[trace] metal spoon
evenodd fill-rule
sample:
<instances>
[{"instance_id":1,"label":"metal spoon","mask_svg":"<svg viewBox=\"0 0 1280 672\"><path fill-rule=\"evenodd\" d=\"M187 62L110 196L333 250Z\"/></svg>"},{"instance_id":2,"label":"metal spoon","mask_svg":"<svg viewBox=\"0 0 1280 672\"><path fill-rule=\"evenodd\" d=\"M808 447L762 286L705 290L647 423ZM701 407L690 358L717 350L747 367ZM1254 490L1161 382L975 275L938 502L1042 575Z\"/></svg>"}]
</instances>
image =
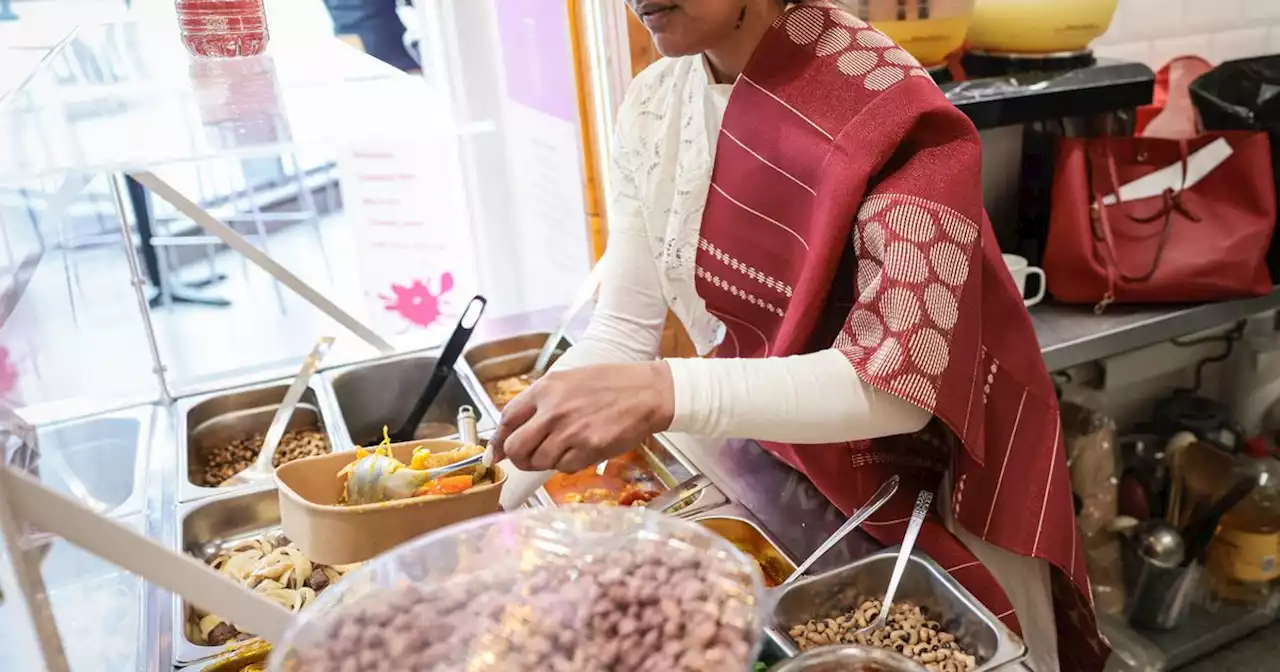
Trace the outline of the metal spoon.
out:
<instances>
[{"instance_id":1,"label":"metal spoon","mask_svg":"<svg viewBox=\"0 0 1280 672\"><path fill-rule=\"evenodd\" d=\"M829 537L805 560L798 566L794 572L783 581L781 585L787 585L797 580L819 559L852 531L858 527L883 506L896 492L899 486L899 477L895 475L888 479L864 505L852 514L844 524L833 534Z\"/></svg>"},{"instance_id":2,"label":"metal spoon","mask_svg":"<svg viewBox=\"0 0 1280 672\"><path fill-rule=\"evenodd\" d=\"M255 462L243 470L233 475L220 484L220 487L233 487L268 481L273 478L274 468L273 462L275 454L292 414L306 389L310 379L334 342L334 337L323 337L318 341L298 372L272 419Z\"/></svg>"},{"instance_id":3,"label":"metal spoon","mask_svg":"<svg viewBox=\"0 0 1280 672\"><path fill-rule=\"evenodd\" d=\"M933 493L928 491L920 491L910 521L883 600L877 618L866 627L858 630L854 634L869 634L885 626L891 609L892 603L919 533L926 517L933 499Z\"/></svg>"},{"instance_id":4,"label":"metal spoon","mask_svg":"<svg viewBox=\"0 0 1280 672\"><path fill-rule=\"evenodd\" d=\"M396 459L376 453L372 453L357 461L348 475L346 485L347 501L349 505L368 504L407 498L427 482L467 470L475 472L477 468L486 466L484 453L441 467L425 470L417 470L406 467ZM459 431L465 445L478 445L475 430L475 410L468 406L459 408Z\"/></svg>"}]
</instances>

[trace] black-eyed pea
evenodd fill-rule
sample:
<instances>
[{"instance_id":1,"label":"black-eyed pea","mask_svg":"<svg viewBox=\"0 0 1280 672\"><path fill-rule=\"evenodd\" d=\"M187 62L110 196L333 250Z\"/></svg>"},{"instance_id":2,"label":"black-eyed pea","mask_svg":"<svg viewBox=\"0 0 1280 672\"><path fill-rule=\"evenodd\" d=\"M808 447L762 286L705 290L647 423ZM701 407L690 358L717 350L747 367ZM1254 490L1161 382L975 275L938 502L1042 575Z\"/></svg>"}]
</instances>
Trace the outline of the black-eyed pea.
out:
<instances>
[{"instance_id":1,"label":"black-eyed pea","mask_svg":"<svg viewBox=\"0 0 1280 672\"><path fill-rule=\"evenodd\" d=\"M918 661L925 664L939 662L939 658L935 652L924 652L915 656Z\"/></svg>"},{"instance_id":2,"label":"black-eyed pea","mask_svg":"<svg viewBox=\"0 0 1280 672\"><path fill-rule=\"evenodd\" d=\"M941 672L962 672L960 668L954 660L948 660L946 661L942 661L939 666Z\"/></svg>"}]
</instances>

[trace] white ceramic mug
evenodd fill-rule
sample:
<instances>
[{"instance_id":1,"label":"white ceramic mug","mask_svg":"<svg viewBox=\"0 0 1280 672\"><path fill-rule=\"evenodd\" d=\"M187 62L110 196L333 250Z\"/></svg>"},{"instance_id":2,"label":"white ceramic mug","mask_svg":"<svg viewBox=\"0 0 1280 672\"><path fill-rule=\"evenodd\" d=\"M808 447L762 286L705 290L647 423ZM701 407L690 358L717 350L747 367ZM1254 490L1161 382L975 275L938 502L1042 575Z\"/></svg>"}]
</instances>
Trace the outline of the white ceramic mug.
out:
<instances>
[{"instance_id":1,"label":"white ceramic mug","mask_svg":"<svg viewBox=\"0 0 1280 672\"><path fill-rule=\"evenodd\" d=\"M1046 291L1046 284L1044 271L1040 267L1031 266L1028 260L1021 256L1009 254L1003 254L1003 259L1020 293L1024 298L1024 304L1029 307L1037 304L1044 299ZM1029 275L1037 275L1039 279L1038 291L1034 297L1026 298L1026 282Z\"/></svg>"}]
</instances>

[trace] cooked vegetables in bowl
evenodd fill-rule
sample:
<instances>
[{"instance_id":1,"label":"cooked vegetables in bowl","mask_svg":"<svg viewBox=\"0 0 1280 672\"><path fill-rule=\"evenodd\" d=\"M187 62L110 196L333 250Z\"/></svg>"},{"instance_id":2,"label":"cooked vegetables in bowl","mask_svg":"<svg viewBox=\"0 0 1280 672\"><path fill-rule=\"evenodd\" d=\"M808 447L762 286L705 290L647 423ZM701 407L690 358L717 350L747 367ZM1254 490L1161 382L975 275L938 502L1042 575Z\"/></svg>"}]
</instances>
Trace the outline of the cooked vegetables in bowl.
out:
<instances>
[{"instance_id":1,"label":"cooked vegetables in bowl","mask_svg":"<svg viewBox=\"0 0 1280 672\"><path fill-rule=\"evenodd\" d=\"M341 468L337 474L342 486L340 503L350 505L367 504L430 495L453 495L465 492L476 486L493 482L493 473L490 469L468 467L452 473L435 475L430 472L479 457L484 451L483 446L461 444L448 450L433 451L430 443L413 446L410 460L407 465L392 454L393 445L384 426L384 438L381 444L371 451L362 447L357 449L355 459Z\"/></svg>"}]
</instances>

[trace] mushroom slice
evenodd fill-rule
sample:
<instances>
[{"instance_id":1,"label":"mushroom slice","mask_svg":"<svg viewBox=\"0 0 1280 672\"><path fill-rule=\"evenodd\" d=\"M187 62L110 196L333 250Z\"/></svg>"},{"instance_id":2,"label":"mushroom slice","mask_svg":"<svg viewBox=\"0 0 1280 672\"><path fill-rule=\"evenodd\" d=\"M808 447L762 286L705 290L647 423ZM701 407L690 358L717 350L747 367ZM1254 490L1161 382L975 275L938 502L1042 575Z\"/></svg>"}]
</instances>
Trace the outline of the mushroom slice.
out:
<instances>
[{"instance_id":1,"label":"mushroom slice","mask_svg":"<svg viewBox=\"0 0 1280 672\"><path fill-rule=\"evenodd\" d=\"M311 576L313 569L313 563L308 559L292 544L281 549L292 564L293 572L292 576L293 580L292 584L294 588L301 587L306 580Z\"/></svg>"},{"instance_id":2,"label":"mushroom slice","mask_svg":"<svg viewBox=\"0 0 1280 672\"><path fill-rule=\"evenodd\" d=\"M240 552L229 556L218 570L242 583L246 581L255 570L263 557L257 549Z\"/></svg>"},{"instance_id":3,"label":"mushroom slice","mask_svg":"<svg viewBox=\"0 0 1280 672\"><path fill-rule=\"evenodd\" d=\"M259 593L264 597L280 604L290 611L295 612L301 607L301 598L298 591L282 588L274 588Z\"/></svg>"},{"instance_id":4,"label":"mushroom slice","mask_svg":"<svg viewBox=\"0 0 1280 672\"><path fill-rule=\"evenodd\" d=\"M223 618L211 614L203 617L197 622L197 628L202 641L207 641L209 633L220 624L225 622Z\"/></svg>"}]
</instances>

